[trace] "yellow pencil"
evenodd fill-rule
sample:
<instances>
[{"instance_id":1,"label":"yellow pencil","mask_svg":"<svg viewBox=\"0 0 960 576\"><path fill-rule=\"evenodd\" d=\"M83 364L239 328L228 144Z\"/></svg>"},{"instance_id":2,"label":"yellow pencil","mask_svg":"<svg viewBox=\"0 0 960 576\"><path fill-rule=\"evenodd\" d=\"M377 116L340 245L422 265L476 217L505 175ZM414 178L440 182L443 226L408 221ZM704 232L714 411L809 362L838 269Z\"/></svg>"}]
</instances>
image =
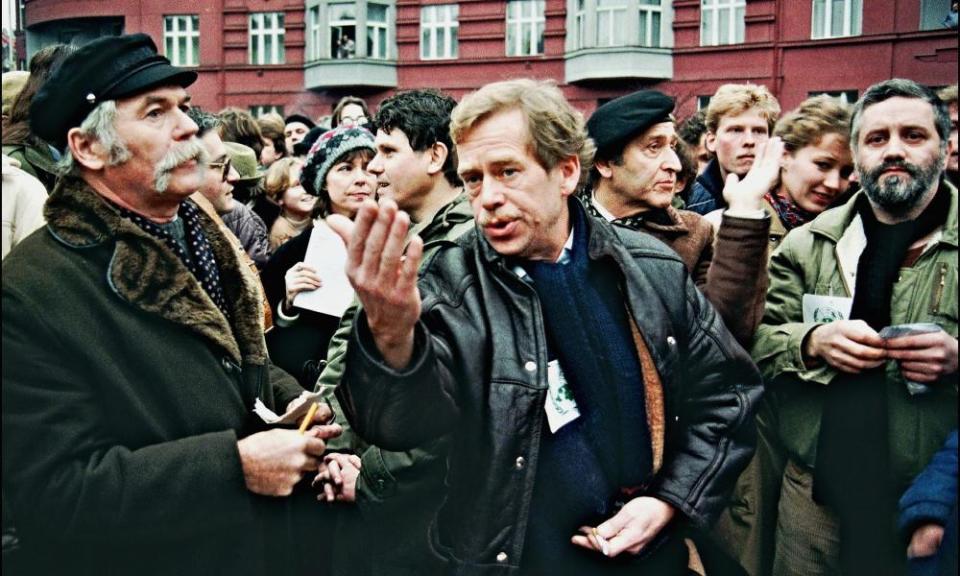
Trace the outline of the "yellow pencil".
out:
<instances>
[{"instance_id":1,"label":"yellow pencil","mask_svg":"<svg viewBox=\"0 0 960 576\"><path fill-rule=\"evenodd\" d=\"M307 413L303 419L299 427L299 433L303 435L310 426L317 411L319 404L314 402L309 408Z\"/></svg>"}]
</instances>

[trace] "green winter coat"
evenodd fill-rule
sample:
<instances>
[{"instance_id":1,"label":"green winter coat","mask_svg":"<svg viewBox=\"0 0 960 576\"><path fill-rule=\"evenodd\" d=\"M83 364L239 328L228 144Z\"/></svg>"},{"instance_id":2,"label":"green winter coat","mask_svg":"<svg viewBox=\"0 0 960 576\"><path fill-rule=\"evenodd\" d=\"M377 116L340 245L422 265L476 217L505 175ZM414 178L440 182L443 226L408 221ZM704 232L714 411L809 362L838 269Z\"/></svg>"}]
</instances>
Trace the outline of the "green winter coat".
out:
<instances>
[{"instance_id":1,"label":"green winter coat","mask_svg":"<svg viewBox=\"0 0 960 576\"><path fill-rule=\"evenodd\" d=\"M21 169L35 177L42 183L48 192L52 191L56 183L57 175L56 162L50 150L45 147L22 144L9 144L1 146L4 154L18 161Z\"/></svg>"},{"instance_id":2,"label":"green winter coat","mask_svg":"<svg viewBox=\"0 0 960 576\"><path fill-rule=\"evenodd\" d=\"M237 447L238 439L258 428L250 411L257 397L270 407L285 407L301 390L293 378L270 366L262 333L263 310L255 278L214 222L202 216L203 228L216 258L231 320L226 318L170 248L123 217L80 179L63 178L46 204L47 225L19 244L2 263L2 385L3 488L24 545L32 553L38 574L265 574L295 557L288 520L290 499L259 497L247 491Z\"/></svg>"},{"instance_id":3,"label":"green winter coat","mask_svg":"<svg viewBox=\"0 0 960 576\"><path fill-rule=\"evenodd\" d=\"M361 455L362 465L356 488L360 516L342 516L344 524L335 546L334 570L336 574L362 575L364 569L375 575L392 576L438 573L443 567L429 549L427 530L445 495L444 481L446 476L446 441L441 439L421 448L403 452L392 452L367 444L354 433L342 416L338 420L345 428L343 435L329 444L331 448L351 451ZM471 206L465 194L461 194L431 219L412 228L409 235L418 234L424 242L424 263L441 242L454 240L475 227ZM326 366L320 376L317 385L338 414L343 414L333 393L342 376L348 341L358 309L353 306L342 316L340 326L330 342Z\"/></svg>"},{"instance_id":4,"label":"green winter coat","mask_svg":"<svg viewBox=\"0 0 960 576\"><path fill-rule=\"evenodd\" d=\"M791 232L772 256L769 269L770 281L764 318L754 340L752 354L767 383L768 397L779 415L778 433L791 459L809 468L815 464L824 388L839 373L826 363L807 369L801 357L805 337L819 324L803 322L801 301L804 294L852 296L858 260L866 244L862 223L855 208L860 192L843 205L825 212L812 222ZM932 385L930 393L911 396L895 361L886 365L891 463L897 486L905 488L911 479L921 471L952 429L957 428L957 374L948 375ZM950 208L945 225L933 233L924 252L911 268L903 268L893 290L890 324L935 322L951 335L957 338L958 208L957 189L942 180L939 186L946 186L951 196Z\"/></svg>"}]
</instances>

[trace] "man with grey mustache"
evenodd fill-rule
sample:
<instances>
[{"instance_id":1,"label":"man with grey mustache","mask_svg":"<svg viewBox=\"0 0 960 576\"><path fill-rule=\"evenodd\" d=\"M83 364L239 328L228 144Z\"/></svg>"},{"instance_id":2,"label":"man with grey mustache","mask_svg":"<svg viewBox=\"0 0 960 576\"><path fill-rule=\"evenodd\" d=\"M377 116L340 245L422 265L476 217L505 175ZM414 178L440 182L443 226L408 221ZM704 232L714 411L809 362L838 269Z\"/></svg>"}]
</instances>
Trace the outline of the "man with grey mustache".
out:
<instances>
[{"instance_id":1,"label":"man with grey mustache","mask_svg":"<svg viewBox=\"0 0 960 576\"><path fill-rule=\"evenodd\" d=\"M325 405L301 431L268 427L252 413L258 403L281 413L293 406L302 390L293 378L270 365L263 337L261 300L255 278L217 226L187 197L200 188L210 160L189 116L190 99L186 91L197 73L172 67L145 34L97 39L70 56L39 91L30 110L34 132L65 150L62 174L46 205L47 226L17 245L3 265L3 492L21 538L21 560L32 573L265 574L303 572L297 545L291 494L304 473L316 472L326 441L340 433Z\"/></svg>"}]
</instances>

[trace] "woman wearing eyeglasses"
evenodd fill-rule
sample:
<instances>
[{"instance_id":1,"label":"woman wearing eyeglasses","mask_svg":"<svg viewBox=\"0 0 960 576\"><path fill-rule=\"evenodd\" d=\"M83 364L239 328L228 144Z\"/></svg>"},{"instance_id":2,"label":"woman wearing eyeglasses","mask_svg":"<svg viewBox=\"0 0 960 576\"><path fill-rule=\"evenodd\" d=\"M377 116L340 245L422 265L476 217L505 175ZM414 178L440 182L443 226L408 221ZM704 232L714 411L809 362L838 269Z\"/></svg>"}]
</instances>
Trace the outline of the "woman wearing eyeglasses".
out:
<instances>
[{"instance_id":1,"label":"woman wearing eyeglasses","mask_svg":"<svg viewBox=\"0 0 960 576\"><path fill-rule=\"evenodd\" d=\"M327 345L339 322L339 317L299 308L293 304L298 294L318 289L324 283L315 268L303 262L316 226L326 226L322 219L334 213L353 218L364 200L374 198L376 179L366 169L375 154L373 135L365 128L343 126L323 134L312 147L299 178L300 188L315 201L310 212L310 223L305 231L278 248L265 267L261 275L267 298L274 312L275 327L266 338L272 361L297 377L305 388L312 389L320 370L319 362L325 359Z\"/></svg>"}]
</instances>

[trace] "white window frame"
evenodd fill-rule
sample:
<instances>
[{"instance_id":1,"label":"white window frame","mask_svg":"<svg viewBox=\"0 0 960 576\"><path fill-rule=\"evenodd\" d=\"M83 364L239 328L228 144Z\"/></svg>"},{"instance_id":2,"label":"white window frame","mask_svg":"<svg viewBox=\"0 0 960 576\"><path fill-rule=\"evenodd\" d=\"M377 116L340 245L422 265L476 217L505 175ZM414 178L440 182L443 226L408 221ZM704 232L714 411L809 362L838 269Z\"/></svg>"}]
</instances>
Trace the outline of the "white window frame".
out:
<instances>
[{"instance_id":1,"label":"white window frame","mask_svg":"<svg viewBox=\"0 0 960 576\"><path fill-rule=\"evenodd\" d=\"M836 32L832 29L834 0L812 0L811 7L811 39L826 39L855 36L859 36L862 32L863 6L862 0L843 0L843 13L841 23L842 29ZM822 28L818 35L817 8L819 4L822 8L823 21L821 22ZM854 21L854 11L859 11L858 18Z\"/></svg>"},{"instance_id":2,"label":"white window frame","mask_svg":"<svg viewBox=\"0 0 960 576\"><path fill-rule=\"evenodd\" d=\"M746 0L701 0L701 46L708 46L729 45L743 43L745 39L745 20ZM720 25L720 14L726 10L728 18L727 42L721 42ZM710 32L710 38L705 38L704 30L705 24L708 20L714 23ZM744 14L742 19L737 17L738 12Z\"/></svg>"},{"instance_id":3,"label":"white window frame","mask_svg":"<svg viewBox=\"0 0 960 576\"><path fill-rule=\"evenodd\" d=\"M389 58L389 54L390 38L389 39L390 7L388 4L375 2L366 2L366 35L365 39L368 43L366 57L374 59L385 60ZM382 21L371 20L370 15L370 6L379 6L383 8L384 20ZM372 45L369 41L371 37L371 32L373 40ZM381 46L381 37L383 40L383 46Z\"/></svg>"},{"instance_id":4,"label":"white window frame","mask_svg":"<svg viewBox=\"0 0 960 576\"><path fill-rule=\"evenodd\" d=\"M175 15L164 15L164 22L163 35L165 56L170 60L173 65L181 67L198 67L200 62L200 51L199 14L177 14ZM180 39L186 39L186 54L180 54Z\"/></svg>"},{"instance_id":5,"label":"white window frame","mask_svg":"<svg viewBox=\"0 0 960 576\"><path fill-rule=\"evenodd\" d=\"M505 40L505 52L507 56L528 56L539 55L543 53L539 45L544 42L545 22L545 0L508 0L506 7L506 22L507 32ZM525 28L532 28L529 45L524 46L524 32ZM514 48L511 54L510 38L511 32L515 35ZM533 16L529 15L525 8L532 8Z\"/></svg>"},{"instance_id":6,"label":"white window frame","mask_svg":"<svg viewBox=\"0 0 960 576\"><path fill-rule=\"evenodd\" d=\"M421 29L420 56L421 60L431 60L454 59L458 58L459 24L459 4L439 4L422 6L420 24ZM443 46L441 46L438 37L441 30L443 31Z\"/></svg>"},{"instance_id":7,"label":"white window frame","mask_svg":"<svg viewBox=\"0 0 960 576\"><path fill-rule=\"evenodd\" d=\"M253 65L276 65L285 63L285 35L284 12L250 12L248 22L248 62ZM268 37L272 38L270 54L266 54L266 41ZM254 49L256 45L256 59Z\"/></svg>"},{"instance_id":8,"label":"white window frame","mask_svg":"<svg viewBox=\"0 0 960 576\"><path fill-rule=\"evenodd\" d=\"M662 27L663 25L663 8L662 4L663 0L657 0L657 4L645 4L642 2L639 4L638 27L640 22L640 15L646 14L646 25L638 30L638 38L640 46L657 48L662 47L663 41ZM658 17L656 27L653 23L655 13ZM656 37L656 42L653 41Z\"/></svg>"},{"instance_id":9,"label":"white window frame","mask_svg":"<svg viewBox=\"0 0 960 576\"><path fill-rule=\"evenodd\" d=\"M307 62L314 61L322 59L321 28L322 22L320 16L320 5L319 4L308 7L307 12Z\"/></svg>"},{"instance_id":10,"label":"white window frame","mask_svg":"<svg viewBox=\"0 0 960 576\"><path fill-rule=\"evenodd\" d=\"M588 9L587 0L574 0L573 20L573 24L575 32L574 37L574 49L577 50L587 47L587 15Z\"/></svg>"},{"instance_id":11,"label":"white window frame","mask_svg":"<svg viewBox=\"0 0 960 576\"><path fill-rule=\"evenodd\" d=\"M596 0L597 47L615 47L627 45L626 28L626 22L630 4L628 0L609 0L618 3L607 6L600 6L602 0ZM605 30L602 29L605 15L607 16ZM619 39L616 34L619 26Z\"/></svg>"},{"instance_id":12,"label":"white window frame","mask_svg":"<svg viewBox=\"0 0 960 576\"><path fill-rule=\"evenodd\" d=\"M338 47L333 44L334 30L339 28L353 26L354 30L354 50L353 55L346 58L356 58L358 49L359 7L359 3L355 2L344 2L338 1L327 3L327 12L328 18L327 27L331 53L329 58L334 59L346 59L339 57L337 53ZM352 5L354 9L353 20L333 20L333 11L332 7L339 5Z\"/></svg>"}]
</instances>

